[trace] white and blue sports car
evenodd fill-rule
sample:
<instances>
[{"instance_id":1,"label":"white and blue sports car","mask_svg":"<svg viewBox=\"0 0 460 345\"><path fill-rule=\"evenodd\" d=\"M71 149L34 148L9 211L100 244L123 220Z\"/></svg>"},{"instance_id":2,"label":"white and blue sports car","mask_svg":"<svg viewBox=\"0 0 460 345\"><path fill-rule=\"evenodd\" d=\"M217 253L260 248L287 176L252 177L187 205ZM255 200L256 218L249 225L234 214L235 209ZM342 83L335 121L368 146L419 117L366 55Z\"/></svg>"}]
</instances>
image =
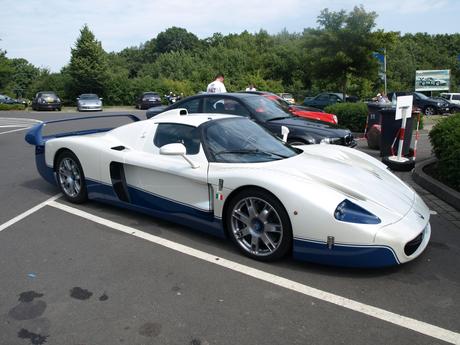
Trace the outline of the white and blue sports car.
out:
<instances>
[{"instance_id":1,"label":"white and blue sports car","mask_svg":"<svg viewBox=\"0 0 460 345\"><path fill-rule=\"evenodd\" d=\"M145 121L130 116L135 122L110 130L93 130L61 134L47 137L42 136L43 123L36 126L26 135L26 141L35 146L37 169L46 180L58 186L68 201L80 203L90 198L142 212L214 234L230 238L243 253L250 257L261 260L274 260L291 253L298 259L332 265L362 267L381 267L405 263L419 256L425 250L430 238L429 209L416 193L388 170L382 163L357 150L335 145L307 145L294 147L288 145L248 119L232 115L202 114L189 115L185 109L175 109Z\"/></svg>"}]
</instances>

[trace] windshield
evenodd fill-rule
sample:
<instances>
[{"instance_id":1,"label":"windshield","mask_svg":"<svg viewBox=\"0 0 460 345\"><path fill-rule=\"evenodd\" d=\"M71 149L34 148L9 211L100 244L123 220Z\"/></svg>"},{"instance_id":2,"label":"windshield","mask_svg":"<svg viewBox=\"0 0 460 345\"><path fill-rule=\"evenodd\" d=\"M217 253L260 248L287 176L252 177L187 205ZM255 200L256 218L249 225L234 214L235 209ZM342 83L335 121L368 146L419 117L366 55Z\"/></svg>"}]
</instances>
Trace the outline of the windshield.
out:
<instances>
[{"instance_id":1,"label":"windshield","mask_svg":"<svg viewBox=\"0 0 460 345\"><path fill-rule=\"evenodd\" d=\"M47 98L57 98L57 95L53 93L42 93L38 95L40 96L38 97Z\"/></svg>"},{"instance_id":2,"label":"windshield","mask_svg":"<svg viewBox=\"0 0 460 345\"><path fill-rule=\"evenodd\" d=\"M427 97L427 96L423 94L418 92L414 92L414 94L418 96L419 98L424 99L429 99L429 97Z\"/></svg>"},{"instance_id":3,"label":"windshield","mask_svg":"<svg viewBox=\"0 0 460 345\"><path fill-rule=\"evenodd\" d=\"M80 94L80 99L99 99L99 97L95 94L82 94L81 96Z\"/></svg>"},{"instance_id":4,"label":"windshield","mask_svg":"<svg viewBox=\"0 0 460 345\"><path fill-rule=\"evenodd\" d=\"M276 98L272 98L273 100L277 102L284 111L289 111L290 105L289 103L282 98L278 97Z\"/></svg>"},{"instance_id":5,"label":"windshield","mask_svg":"<svg viewBox=\"0 0 460 345\"><path fill-rule=\"evenodd\" d=\"M272 161L290 157L297 155L301 151L283 143L251 120L244 118L230 118L221 120L207 122L204 127L203 137L203 141L208 157L209 161L215 162L234 163L251 163Z\"/></svg>"},{"instance_id":6,"label":"windshield","mask_svg":"<svg viewBox=\"0 0 460 345\"><path fill-rule=\"evenodd\" d=\"M289 117L293 117L292 116L289 111L284 109L278 102L274 102L262 96L257 97L249 97L245 98L246 103L248 107L252 110L252 112L257 119L262 122Z\"/></svg>"}]
</instances>

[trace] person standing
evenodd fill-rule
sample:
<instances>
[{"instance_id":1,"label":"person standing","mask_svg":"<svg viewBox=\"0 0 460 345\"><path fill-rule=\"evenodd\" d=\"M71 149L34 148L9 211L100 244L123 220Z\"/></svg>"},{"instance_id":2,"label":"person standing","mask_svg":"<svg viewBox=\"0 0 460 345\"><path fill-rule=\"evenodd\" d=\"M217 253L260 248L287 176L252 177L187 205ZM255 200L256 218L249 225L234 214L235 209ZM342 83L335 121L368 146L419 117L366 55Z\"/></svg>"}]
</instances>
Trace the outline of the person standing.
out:
<instances>
[{"instance_id":1,"label":"person standing","mask_svg":"<svg viewBox=\"0 0 460 345\"><path fill-rule=\"evenodd\" d=\"M214 81L210 83L207 87L207 92L210 93L223 93L227 92L224 83L224 76L222 73L218 73L220 74L217 74Z\"/></svg>"}]
</instances>

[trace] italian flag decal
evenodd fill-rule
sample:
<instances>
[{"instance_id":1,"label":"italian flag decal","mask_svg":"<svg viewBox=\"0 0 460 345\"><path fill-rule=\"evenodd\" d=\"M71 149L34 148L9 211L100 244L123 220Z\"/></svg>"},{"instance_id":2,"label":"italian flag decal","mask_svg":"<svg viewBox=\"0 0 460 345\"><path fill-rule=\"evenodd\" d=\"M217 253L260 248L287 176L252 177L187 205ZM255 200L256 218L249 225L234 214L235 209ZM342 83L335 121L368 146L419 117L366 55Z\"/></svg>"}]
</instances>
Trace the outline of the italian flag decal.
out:
<instances>
[{"instance_id":1,"label":"italian flag decal","mask_svg":"<svg viewBox=\"0 0 460 345\"><path fill-rule=\"evenodd\" d=\"M216 199L219 200L223 200L224 198L222 193L218 192L216 194Z\"/></svg>"}]
</instances>

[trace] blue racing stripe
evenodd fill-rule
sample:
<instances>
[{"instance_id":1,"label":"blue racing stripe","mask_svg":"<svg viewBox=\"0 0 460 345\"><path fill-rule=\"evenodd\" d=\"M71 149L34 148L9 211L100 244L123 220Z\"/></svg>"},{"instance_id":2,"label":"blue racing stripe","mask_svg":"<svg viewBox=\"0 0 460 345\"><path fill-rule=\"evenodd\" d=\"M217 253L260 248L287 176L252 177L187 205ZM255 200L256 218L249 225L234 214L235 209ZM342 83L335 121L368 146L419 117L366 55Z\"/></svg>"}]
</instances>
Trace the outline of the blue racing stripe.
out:
<instances>
[{"instance_id":1,"label":"blue racing stripe","mask_svg":"<svg viewBox=\"0 0 460 345\"><path fill-rule=\"evenodd\" d=\"M327 244L328 243L295 238L293 245L293 254L294 258L304 261L314 262L327 265L350 267L384 267L398 265L399 261L391 248L386 246L370 245L366 245L334 244L330 250Z\"/></svg>"}]
</instances>

